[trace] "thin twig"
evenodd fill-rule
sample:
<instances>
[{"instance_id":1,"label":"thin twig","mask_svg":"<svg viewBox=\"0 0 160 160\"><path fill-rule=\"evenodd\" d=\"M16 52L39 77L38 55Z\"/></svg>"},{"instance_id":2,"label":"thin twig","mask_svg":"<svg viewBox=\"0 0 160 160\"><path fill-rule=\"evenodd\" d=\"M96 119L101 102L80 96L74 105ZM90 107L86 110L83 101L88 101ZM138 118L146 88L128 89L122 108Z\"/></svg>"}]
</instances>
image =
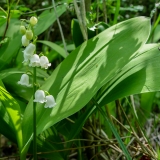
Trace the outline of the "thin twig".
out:
<instances>
[{"instance_id":1,"label":"thin twig","mask_svg":"<svg viewBox=\"0 0 160 160\"><path fill-rule=\"evenodd\" d=\"M130 98L132 106L131 106L133 109L135 115L138 120L138 115L137 114L135 105L134 100L134 99L133 95L130 95Z\"/></svg>"},{"instance_id":2,"label":"thin twig","mask_svg":"<svg viewBox=\"0 0 160 160\"><path fill-rule=\"evenodd\" d=\"M80 6L81 10L82 23L84 28L84 30L86 34L86 38L88 39L88 38L87 34L88 36L87 31L86 19L86 15L85 4L84 0L81 0Z\"/></svg>"},{"instance_id":3,"label":"thin twig","mask_svg":"<svg viewBox=\"0 0 160 160\"><path fill-rule=\"evenodd\" d=\"M133 137L130 141L126 147L127 148L130 146L133 141L134 141L135 137ZM120 154L117 158L116 160L117 160L122 156L124 155L121 153Z\"/></svg>"},{"instance_id":4,"label":"thin twig","mask_svg":"<svg viewBox=\"0 0 160 160\"><path fill-rule=\"evenodd\" d=\"M82 127L83 130L87 132L94 137L101 141L103 141L103 143L107 144L109 147L120 153L123 151L115 145L113 144L112 146L112 141L110 141L110 145L107 140L107 142L103 139L102 139L96 135L94 134L84 127ZM74 121L69 118L65 118L68 120L72 123L76 123Z\"/></svg>"},{"instance_id":5,"label":"thin twig","mask_svg":"<svg viewBox=\"0 0 160 160\"><path fill-rule=\"evenodd\" d=\"M129 125L131 130L132 130L133 134L135 137L137 141L143 150L145 152L150 153L150 156L155 159L156 159L156 155L153 154L151 150L143 145L140 140L134 129L131 124L123 108L120 103L119 101L119 105L127 121Z\"/></svg>"},{"instance_id":6,"label":"thin twig","mask_svg":"<svg viewBox=\"0 0 160 160\"><path fill-rule=\"evenodd\" d=\"M66 45L63 33L61 25L58 17L57 14L55 2L56 1L52 0L53 7L55 12L55 14L59 28L61 36L63 43L66 54L68 56L67 48Z\"/></svg>"},{"instance_id":7,"label":"thin twig","mask_svg":"<svg viewBox=\"0 0 160 160\"><path fill-rule=\"evenodd\" d=\"M84 41L85 41L89 38L86 37L88 37L85 31L82 20L81 14L78 7L77 2L78 1L74 0L74 6L76 13L79 23L80 28L83 36Z\"/></svg>"}]
</instances>

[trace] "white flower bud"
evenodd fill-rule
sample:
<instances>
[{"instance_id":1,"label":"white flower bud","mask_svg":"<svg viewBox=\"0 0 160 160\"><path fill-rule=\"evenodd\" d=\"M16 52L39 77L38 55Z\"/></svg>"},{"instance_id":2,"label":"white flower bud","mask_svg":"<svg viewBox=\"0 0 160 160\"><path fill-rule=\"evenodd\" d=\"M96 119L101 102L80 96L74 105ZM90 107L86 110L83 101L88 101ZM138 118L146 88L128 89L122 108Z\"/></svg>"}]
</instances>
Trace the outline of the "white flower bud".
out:
<instances>
[{"instance_id":1,"label":"white flower bud","mask_svg":"<svg viewBox=\"0 0 160 160\"><path fill-rule=\"evenodd\" d=\"M21 77L20 81L18 81L18 84L23 85L29 87L32 85L30 84L29 83L29 76L27 74L23 74Z\"/></svg>"},{"instance_id":2,"label":"white flower bud","mask_svg":"<svg viewBox=\"0 0 160 160\"><path fill-rule=\"evenodd\" d=\"M32 40L33 36L33 32L31 30L27 30L25 34L27 39L30 40Z\"/></svg>"},{"instance_id":3,"label":"white flower bud","mask_svg":"<svg viewBox=\"0 0 160 160\"><path fill-rule=\"evenodd\" d=\"M46 102L45 94L43 90L37 90L35 93L35 99L32 101L42 103Z\"/></svg>"},{"instance_id":4,"label":"white flower bud","mask_svg":"<svg viewBox=\"0 0 160 160\"><path fill-rule=\"evenodd\" d=\"M22 38L22 45L25 47L29 45L29 41L26 37L26 35L23 35Z\"/></svg>"},{"instance_id":5,"label":"white flower bud","mask_svg":"<svg viewBox=\"0 0 160 160\"><path fill-rule=\"evenodd\" d=\"M26 29L25 26L20 26L20 30L21 34L25 35L24 34L26 33Z\"/></svg>"},{"instance_id":6,"label":"white flower bud","mask_svg":"<svg viewBox=\"0 0 160 160\"><path fill-rule=\"evenodd\" d=\"M45 56L41 56L40 59L40 64L41 68L49 69L47 68L52 65L51 64L50 62L49 64L48 58Z\"/></svg>"},{"instance_id":7,"label":"white flower bud","mask_svg":"<svg viewBox=\"0 0 160 160\"><path fill-rule=\"evenodd\" d=\"M40 59L38 55L37 54L33 54L30 59L30 63L29 66L34 67L39 67L40 65Z\"/></svg>"},{"instance_id":8,"label":"white flower bud","mask_svg":"<svg viewBox=\"0 0 160 160\"><path fill-rule=\"evenodd\" d=\"M46 99L47 101L44 107L45 108L53 108L56 104L54 97L52 95L48 95L47 97L46 95Z\"/></svg>"},{"instance_id":9,"label":"white flower bud","mask_svg":"<svg viewBox=\"0 0 160 160\"><path fill-rule=\"evenodd\" d=\"M32 16L30 19L30 23L32 26L36 25L38 21L36 17Z\"/></svg>"}]
</instances>

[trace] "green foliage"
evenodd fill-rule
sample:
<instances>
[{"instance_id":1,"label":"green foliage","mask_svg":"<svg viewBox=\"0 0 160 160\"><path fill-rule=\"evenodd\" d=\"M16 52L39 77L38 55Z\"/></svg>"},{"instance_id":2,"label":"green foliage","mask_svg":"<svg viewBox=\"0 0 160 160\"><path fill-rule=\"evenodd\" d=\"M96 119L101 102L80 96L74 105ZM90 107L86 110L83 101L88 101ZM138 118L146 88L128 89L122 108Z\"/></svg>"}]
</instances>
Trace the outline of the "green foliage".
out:
<instances>
[{"instance_id":1,"label":"green foliage","mask_svg":"<svg viewBox=\"0 0 160 160\"><path fill-rule=\"evenodd\" d=\"M51 126L57 122L71 115L81 109L95 94L103 85L110 82L116 75L121 74L120 70L136 56L135 53L147 40L150 31L149 18L139 17L121 23L112 27L111 27L95 37L84 43L70 54L56 69L41 88L47 90L56 97L57 106L51 110L47 110L42 107L42 105L37 105L37 135L43 131ZM30 130L30 126L27 127L27 123L33 122L32 115L32 99L31 99L25 111L22 125L24 136L24 145L29 144L29 140L31 140L32 130ZM128 37L128 33L130 33L130 37ZM112 62L118 63L116 65Z\"/></svg>"},{"instance_id":2,"label":"green foliage","mask_svg":"<svg viewBox=\"0 0 160 160\"><path fill-rule=\"evenodd\" d=\"M16 138L18 142L19 149L21 149L23 145L22 131L21 126L22 121L21 116L21 111L19 106L16 100L2 87L0 87L0 95L1 107L1 111L2 125L6 123L7 128L6 129L4 125L3 132L8 132L8 128L10 132L11 130L10 134L15 134ZM8 133L7 134L8 136ZM12 138L12 135L11 136Z\"/></svg>"},{"instance_id":3,"label":"green foliage","mask_svg":"<svg viewBox=\"0 0 160 160\"><path fill-rule=\"evenodd\" d=\"M67 159L72 151L77 150L77 157L80 159L86 159L80 147L87 145L79 139L84 138L90 141L85 148L92 146L96 151L90 158L98 157L104 149L101 145L105 145L112 148L116 147L120 154L123 154L128 159L134 158L128 147L133 140L129 137L122 141L122 136L133 136L137 140L135 144L141 145L142 153L148 153L153 158L159 156L159 149L154 156L155 152L149 147L144 147L138 138L137 134L142 132L141 126L145 125L146 121L150 116L156 92L160 90L159 76L160 64L159 44L151 42L157 42L159 27L158 23L160 19L158 16L151 30L150 18L138 16L118 23L116 22L125 17L123 11L138 12L134 7L120 7L125 3L118 0L114 2L110 1L104 3L101 1L91 3L90 15L87 18L87 28L86 33L89 39L85 42L79 26L80 23L78 19L71 19L72 24L71 29L73 41L67 39L67 49L72 52L67 56L65 50L60 45L62 40L52 41L52 37L57 31L52 33L52 26L58 17L67 12L66 6L62 3L67 3L72 6L72 1L60 1L61 3L56 6L57 12L50 8L37 15L38 21L37 25L33 27L38 38L37 43L37 55L43 50L43 54L47 56L52 63L52 68L47 71L37 68L37 83L36 87L46 91L55 97L57 105L53 108L44 108L44 104L36 103L36 109L37 125L36 123L38 152L43 152L39 156L50 159L56 159L60 160ZM15 6L15 4L8 2L6 11L0 7L0 72L0 132L10 140L18 144L19 152L21 160L25 159L28 152L32 153L33 133L33 88L28 88L17 84L22 74L28 71L30 82L33 82L32 69L22 64L23 59L21 43L21 35L19 31L20 23L20 17L26 18L26 11L31 11L31 14L36 14L28 8L23 6ZM134 104L123 98L134 94L141 94L139 102L141 106L136 111ZM108 14L107 23L100 21L105 17L104 8L106 7ZM105 141L115 137L117 143L114 144ZM121 115L127 113L131 120L130 122ZM112 150L107 150L107 155L103 155L105 158L112 154ZM115 103L118 98L121 106L122 103L123 110ZM99 12L93 13L98 8ZM74 139L77 138L77 141L69 141ZM135 126L139 123L139 127ZM115 118L118 121L114 122ZM76 147L75 149L69 149Z\"/></svg>"}]
</instances>

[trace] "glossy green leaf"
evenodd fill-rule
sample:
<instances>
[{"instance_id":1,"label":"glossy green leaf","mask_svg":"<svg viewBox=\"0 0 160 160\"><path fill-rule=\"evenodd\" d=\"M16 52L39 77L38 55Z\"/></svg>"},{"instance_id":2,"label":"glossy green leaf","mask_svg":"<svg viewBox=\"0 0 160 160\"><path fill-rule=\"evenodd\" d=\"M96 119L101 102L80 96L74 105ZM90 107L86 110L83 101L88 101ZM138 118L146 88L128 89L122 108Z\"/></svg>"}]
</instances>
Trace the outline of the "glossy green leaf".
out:
<instances>
[{"instance_id":1,"label":"glossy green leaf","mask_svg":"<svg viewBox=\"0 0 160 160\"><path fill-rule=\"evenodd\" d=\"M88 103L88 102L102 86L112 80L124 66L132 60L135 56L135 52L146 42L149 35L150 29L150 19L143 17L138 17L120 23L111 27L90 40L85 42L70 54L56 69L41 88L41 89L46 90L55 97L57 105L52 109L45 109L43 104L37 104L37 135L43 131L51 126L57 122L67 117L80 110L84 106ZM28 123L32 123L32 110L32 98L28 105L24 114L23 124L24 142L24 147L21 153L25 152L32 138L32 130L30 130L31 126L27 126Z\"/></svg>"},{"instance_id":2,"label":"glossy green leaf","mask_svg":"<svg viewBox=\"0 0 160 160\"><path fill-rule=\"evenodd\" d=\"M7 19L7 15L3 12L0 10L0 27L5 23Z\"/></svg>"},{"instance_id":3,"label":"glossy green leaf","mask_svg":"<svg viewBox=\"0 0 160 160\"><path fill-rule=\"evenodd\" d=\"M9 134L11 133L15 132L14 131L12 124L9 118L9 116L7 112L5 107L1 101L0 102L0 116L1 114L0 118L0 122L1 126L0 129L0 133L4 135L4 136L8 138L12 141L16 143L16 138L14 134ZM0 79L0 85L2 88L6 88L5 87L2 81Z\"/></svg>"},{"instance_id":4,"label":"glossy green leaf","mask_svg":"<svg viewBox=\"0 0 160 160\"><path fill-rule=\"evenodd\" d=\"M21 149L23 144L22 144L23 142L22 135L21 122L22 124L21 112L20 108L18 104L15 100L4 88L0 86L0 98L1 106L1 110L3 110L4 116L5 117L1 116L6 119L4 121L9 125L8 128L11 128L11 129L9 129L10 132L11 130L12 129L12 132L10 134L12 133L16 137L20 150Z\"/></svg>"},{"instance_id":5,"label":"glossy green leaf","mask_svg":"<svg viewBox=\"0 0 160 160\"><path fill-rule=\"evenodd\" d=\"M64 49L58 45L54 43L49 41L44 41L40 40L36 42L38 42L44 44L48 46L57 52L63 57L66 58L67 57L66 53Z\"/></svg>"},{"instance_id":6,"label":"glossy green leaf","mask_svg":"<svg viewBox=\"0 0 160 160\"><path fill-rule=\"evenodd\" d=\"M33 92L33 88L32 87L28 87L17 84L17 83L20 79L21 75L27 71L28 71L32 72L32 68L28 68L28 70L25 69L27 68L16 69L18 68L10 68L12 69L7 69L0 72L0 76L3 82L8 90L9 91L12 93L15 93L26 100L29 101L31 97ZM37 82L40 86L41 85L45 82L45 79L47 79L49 75L44 71L38 68L37 71ZM32 77L30 74L30 82L32 85Z\"/></svg>"},{"instance_id":7,"label":"glossy green leaf","mask_svg":"<svg viewBox=\"0 0 160 160\"><path fill-rule=\"evenodd\" d=\"M19 30L20 25L20 21L16 19L11 19L9 24L9 28L8 28L5 36L6 36L8 40L7 42L2 44L0 48L0 69L4 68L5 66L10 65L11 61L13 60L21 46L21 36L23 35L20 35ZM0 36L4 37L5 26L6 28L6 23L1 27L0 32Z\"/></svg>"},{"instance_id":8,"label":"glossy green leaf","mask_svg":"<svg viewBox=\"0 0 160 160\"><path fill-rule=\"evenodd\" d=\"M139 52L135 54L135 58L128 63L114 78L112 81L104 86L103 97L101 97L101 106L109 102L121 97L128 96L128 95L142 93L159 91L160 89L160 85L159 80L160 76L159 72L160 66L159 60L160 62L160 51L158 50L159 44L147 44L143 46Z\"/></svg>"},{"instance_id":9,"label":"glossy green leaf","mask_svg":"<svg viewBox=\"0 0 160 160\"><path fill-rule=\"evenodd\" d=\"M77 47L82 44L84 40L83 41L83 36L80 29L79 24L77 19L73 19L71 24L71 28L73 40L76 47Z\"/></svg>"}]
</instances>

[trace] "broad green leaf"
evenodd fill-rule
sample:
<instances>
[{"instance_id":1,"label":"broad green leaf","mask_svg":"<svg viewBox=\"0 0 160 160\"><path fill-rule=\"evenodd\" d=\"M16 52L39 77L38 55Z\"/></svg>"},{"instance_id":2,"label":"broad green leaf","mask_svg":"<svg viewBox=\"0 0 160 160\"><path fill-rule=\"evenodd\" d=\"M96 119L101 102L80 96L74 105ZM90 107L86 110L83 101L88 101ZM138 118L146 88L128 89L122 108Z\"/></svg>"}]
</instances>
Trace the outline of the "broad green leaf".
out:
<instances>
[{"instance_id":1,"label":"broad green leaf","mask_svg":"<svg viewBox=\"0 0 160 160\"><path fill-rule=\"evenodd\" d=\"M77 19L73 19L71 24L71 28L73 40L76 47L77 47L82 44L84 40L83 37L83 36L80 29L79 24Z\"/></svg>"},{"instance_id":2,"label":"broad green leaf","mask_svg":"<svg viewBox=\"0 0 160 160\"><path fill-rule=\"evenodd\" d=\"M85 42L75 50L59 65L41 88L42 89L47 91L55 97L57 105L52 109L45 109L43 104L37 104L37 135L43 131L59 121L67 117L80 110L84 106L85 106L88 102L102 86L112 80L125 65L135 57L134 53L146 42L149 35L150 29L150 19L143 17L138 17L120 23L111 27L98 35L92 39ZM30 142L32 138L32 131L30 128L33 126L27 126L28 123L32 124L32 114L33 110L32 105L32 98L28 105L24 114L23 124L24 142L24 147L22 151L22 155L26 151Z\"/></svg>"},{"instance_id":3,"label":"broad green leaf","mask_svg":"<svg viewBox=\"0 0 160 160\"><path fill-rule=\"evenodd\" d=\"M0 10L0 27L5 23L7 19L7 15L3 12Z\"/></svg>"},{"instance_id":4,"label":"broad green leaf","mask_svg":"<svg viewBox=\"0 0 160 160\"><path fill-rule=\"evenodd\" d=\"M29 67L26 68L24 67L19 69L17 68L11 68L4 70L0 72L0 78L2 79L6 78L11 75L18 74L22 74L28 71L32 72L32 68L27 68ZM46 73L47 72L38 68L37 69L37 77L44 79L49 77L50 76Z\"/></svg>"},{"instance_id":5,"label":"broad green leaf","mask_svg":"<svg viewBox=\"0 0 160 160\"><path fill-rule=\"evenodd\" d=\"M17 34L20 35L19 31L20 25L21 22L17 19L12 18L14 19L11 18L9 22L9 25L6 33L6 37L10 37L11 39L15 38L15 37ZM4 37L2 36L4 36L4 32L6 28L6 23L4 23L1 27L0 32L0 36Z\"/></svg>"},{"instance_id":6,"label":"broad green leaf","mask_svg":"<svg viewBox=\"0 0 160 160\"><path fill-rule=\"evenodd\" d=\"M0 72L0 76L3 82L7 88L9 92L14 93L15 93L26 100L29 101L31 97L33 92L33 88L32 87L28 87L20 85L17 83L20 79L20 78L24 72L25 74L27 70L28 71L32 72L32 68L23 68L19 69L15 68L9 68L11 69L7 69ZM44 71L38 68L37 71L37 83L40 85L42 85L45 81L46 78L48 78L48 74ZM30 82L32 85L32 77L30 74Z\"/></svg>"},{"instance_id":7,"label":"broad green leaf","mask_svg":"<svg viewBox=\"0 0 160 160\"><path fill-rule=\"evenodd\" d=\"M7 112L5 107L4 106L0 100L0 116L1 114L0 118L0 122L1 126L0 129L0 133L4 135L6 137L12 141L16 143L16 138L14 134L9 134L11 133L15 132L14 131L12 124L9 118L9 116ZM5 88L5 87L2 81L0 79L0 86L4 88Z\"/></svg>"},{"instance_id":8,"label":"broad green leaf","mask_svg":"<svg viewBox=\"0 0 160 160\"><path fill-rule=\"evenodd\" d=\"M38 22L35 29L35 34L38 35L42 33L47 29L56 21L56 18L55 11L52 9L48 10L45 11L41 13L43 14L40 14L38 18ZM57 6L56 9L57 16L59 17L66 11L66 7L63 5L59 5L61 6Z\"/></svg>"},{"instance_id":9,"label":"broad green leaf","mask_svg":"<svg viewBox=\"0 0 160 160\"><path fill-rule=\"evenodd\" d=\"M0 95L1 109L3 110L4 116L3 118L8 118L8 120L5 119L5 123L6 121L9 126L7 127L13 129L11 130L13 131L9 134L14 134L16 136L17 142L19 146L20 150L21 149L23 144L21 143L23 143L22 136L22 132L21 125L22 121L21 112L20 108L18 104L15 100L4 88L0 86ZM1 106L3 105L4 107ZM11 131L10 129L8 130ZM5 111L4 109L5 107Z\"/></svg>"},{"instance_id":10,"label":"broad green leaf","mask_svg":"<svg viewBox=\"0 0 160 160\"><path fill-rule=\"evenodd\" d=\"M0 69L4 68L7 64L9 66L11 62L12 60L13 62L14 58L16 55L21 46L21 40L20 40L22 35L20 35L19 30L20 25L20 21L16 19L11 19L9 24L9 28L7 29L6 36L8 39L8 41L7 42L2 44L0 48ZM6 25L6 23L1 27L0 32L0 36L2 36L3 37Z\"/></svg>"},{"instance_id":11,"label":"broad green leaf","mask_svg":"<svg viewBox=\"0 0 160 160\"><path fill-rule=\"evenodd\" d=\"M44 44L48 46L57 52L63 57L66 58L67 57L66 53L64 49L58 45L54 43L49 41L44 41L40 40L36 42L38 42Z\"/></svg>"},{"instance_id":12,"label":"broad green leaf","mask_svg":"<svg viewBox=\"0 0 160 160\"><path fill-rule=\"evenodd\" d=\"M160 76L159 72L160 68L160 62L159 64L160 58L160 51L158 50L159 44L145 44L141 49L136 55L136 57L127 64L115 77L112 81L104 86L103 97L101 97L101 102L100 104L101 106L118 98L134 94L142 93L159 91L160 89L160 85L159 80Z\"/></svg>"}]
</instances>

